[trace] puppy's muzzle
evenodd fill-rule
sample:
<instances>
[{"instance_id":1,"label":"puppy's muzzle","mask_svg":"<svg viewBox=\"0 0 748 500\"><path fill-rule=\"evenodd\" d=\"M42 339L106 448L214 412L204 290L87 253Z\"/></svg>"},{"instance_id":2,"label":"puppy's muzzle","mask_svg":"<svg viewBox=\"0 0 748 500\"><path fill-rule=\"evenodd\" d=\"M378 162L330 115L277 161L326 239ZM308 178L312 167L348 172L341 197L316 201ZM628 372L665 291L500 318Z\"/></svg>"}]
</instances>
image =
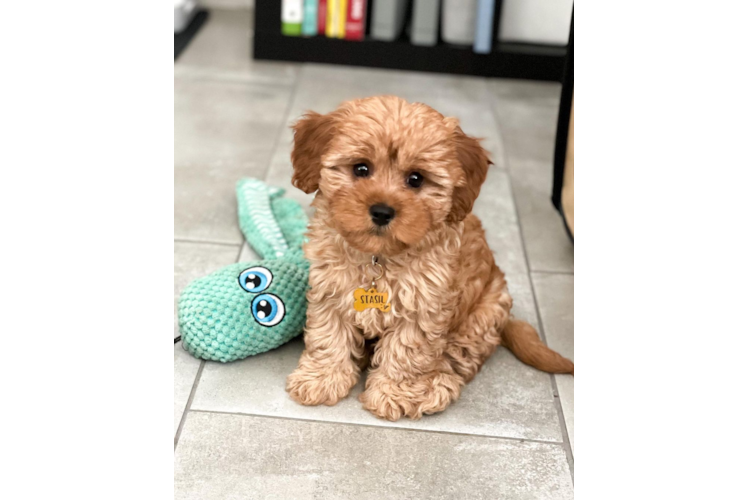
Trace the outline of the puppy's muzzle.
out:
<instances>
[{"instance_id":1,"label":"puppy's muzzle","mask_svg":"<svg viewBox=\"0 0 748 500\"><path fill-rule=\"evenodd\" d=\"M381 226L386 226L394 218L396 213L393 208L385 204L378 203L370 207L369 211L372 220L376 225Z\"/></svg>"}]
</instances>

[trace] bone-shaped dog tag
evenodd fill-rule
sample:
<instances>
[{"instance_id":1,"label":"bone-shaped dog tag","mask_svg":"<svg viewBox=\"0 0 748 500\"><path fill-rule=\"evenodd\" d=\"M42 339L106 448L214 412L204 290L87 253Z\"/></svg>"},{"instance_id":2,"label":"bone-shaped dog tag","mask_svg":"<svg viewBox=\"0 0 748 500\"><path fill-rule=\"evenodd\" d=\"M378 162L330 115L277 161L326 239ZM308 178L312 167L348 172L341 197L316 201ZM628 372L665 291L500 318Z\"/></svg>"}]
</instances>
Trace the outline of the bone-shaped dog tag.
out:
<instances>
[{"instance_id":1,"label":"bone-shaped dog tag","mask_svg":"<svg viewBox=\"0 0 748 500\"><path fill-rule=\"evenodd\" d=\"M367 290L359 288L354 291L354 309L360 312L370 308L375 308L379 309L383 312L389 312L391 307L388 301L388 293L384 292L378 292L376 288L372 287Z\"/></svg>"}]
</instances>

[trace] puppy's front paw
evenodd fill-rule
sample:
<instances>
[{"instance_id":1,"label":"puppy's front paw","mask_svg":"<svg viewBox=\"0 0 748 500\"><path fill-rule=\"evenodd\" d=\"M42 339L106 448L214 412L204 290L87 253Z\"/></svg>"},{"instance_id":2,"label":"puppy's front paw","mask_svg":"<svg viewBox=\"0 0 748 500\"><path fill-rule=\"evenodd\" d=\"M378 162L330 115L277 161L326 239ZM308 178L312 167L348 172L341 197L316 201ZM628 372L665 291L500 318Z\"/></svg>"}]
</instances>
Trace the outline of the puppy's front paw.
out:
<instances>
[{"instance_id":1,"label":"puppy's front paw","mask_svg":"<svg viewBox=\"0 0 748 500\"><path fill-rule=\"evenodd\" d=\"M359 401L363 404L363 408L369 411L376 416L391 421L395 421L399 420L410 406L407 400L401 400L389 393L384 392L380 386L371 386L359 395Z\"/></svg>"},{"instance_id":2,"label":"puppy's front paw","mask_svg":"<svg viewBox=\"0 0 748 500\"><path fill-rule=\"evenodd\" d=\"M302 368L297 368L287 379L286 389L292 399L303 405L318 405L322 404L330 406L335 404L341 399L347 396L351 388L357 383L357 373L340 370L320 373L308 371Z\"/></svg>"},{"instance_id":3,"label":"puppy's front paw","mask_svg":"<svg viewBox=\"0 0 748 500\"><path fill-rule=\"evenodd\" d=\"M378 417L392 421L396 421L404 415L417 421L425 414L433 414L444 410L450 403L458 398L462 384L456 376L436 372L411 380L405 380L398 382L382 377L370 377L367 383L367 389L360 395L359 400L363 403L363 407Z\"/></svg>"}]
</instances>

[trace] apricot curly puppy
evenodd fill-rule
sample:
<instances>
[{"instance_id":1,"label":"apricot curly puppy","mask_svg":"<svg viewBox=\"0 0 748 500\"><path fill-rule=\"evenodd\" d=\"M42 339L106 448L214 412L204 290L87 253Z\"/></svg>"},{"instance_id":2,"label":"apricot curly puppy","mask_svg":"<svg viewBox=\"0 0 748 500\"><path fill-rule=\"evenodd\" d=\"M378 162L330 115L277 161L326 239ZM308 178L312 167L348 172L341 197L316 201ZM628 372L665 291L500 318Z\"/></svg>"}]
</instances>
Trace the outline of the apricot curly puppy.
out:
<instances>
[{"instance_id":1,"label":"apricot curly puppy","mask_svg":"<svg viewBox=\"0 0 748 500\"><path fill-rule=\"evenodd\" d=\"M349 101L325 116L309 111L294 125L293 184L308 194L317 191L305 254L311 263L304 351L297 368L287 379L287 390L292 398L303 405L334 404L348 395L369 361L370 367L365 390L360 397L363 406L377 416L394 421L405 415L414 419L446 409L500 344L507 346L521 361L547 372L573 373L573 363L543 345L531 325L510 317L512 303L503 274L495 264L480 222L471 210L491 162L477 140L464 134L455 118L446 118L425 104L409 103L392 95ZM389 310L371 308L354 310L354 290L369 287L373 272L365 267L376 256L385 273L376 283L376 290L388 293ZM370 361L365 341L377 339Z\"/></svg>"}]
</instances>

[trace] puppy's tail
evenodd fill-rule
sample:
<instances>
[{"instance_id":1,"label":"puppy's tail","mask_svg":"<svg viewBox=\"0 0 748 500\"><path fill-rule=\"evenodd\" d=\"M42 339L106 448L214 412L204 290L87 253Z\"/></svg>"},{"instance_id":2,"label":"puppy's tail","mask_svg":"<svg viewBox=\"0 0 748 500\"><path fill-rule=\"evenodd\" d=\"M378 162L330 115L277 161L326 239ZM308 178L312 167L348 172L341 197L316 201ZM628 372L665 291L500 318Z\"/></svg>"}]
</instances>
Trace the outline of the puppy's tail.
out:
<instances>
[{"instance_id":1,"label":"puppy's tail","mask_svg":"<svg viewBox=\"0 0 748 500\"><path fill-rule=\"evenodd\" d=\"M574 366L573 362L547 347L540 339L535 329L529 323L511 318L502 332L502 344L506 347L521 361L540 370L551 373L574 373Z\"/></svg>"}]
</instances>

